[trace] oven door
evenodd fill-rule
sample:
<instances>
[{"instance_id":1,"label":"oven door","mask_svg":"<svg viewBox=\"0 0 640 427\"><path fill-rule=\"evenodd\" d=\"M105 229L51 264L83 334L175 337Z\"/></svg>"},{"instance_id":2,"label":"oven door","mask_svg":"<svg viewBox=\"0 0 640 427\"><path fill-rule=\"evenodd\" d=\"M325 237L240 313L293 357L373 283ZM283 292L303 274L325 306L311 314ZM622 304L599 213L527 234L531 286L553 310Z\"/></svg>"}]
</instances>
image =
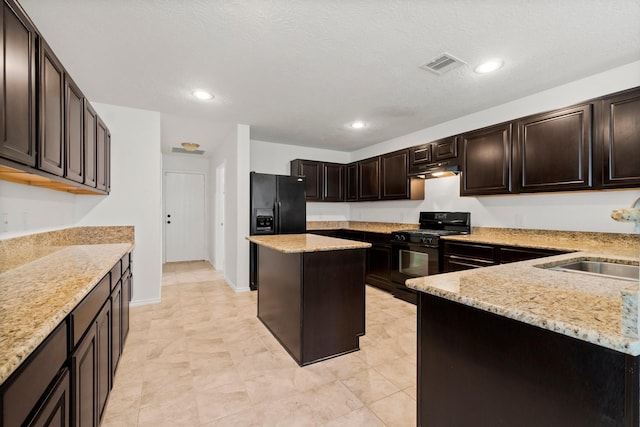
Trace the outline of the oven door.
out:
<instances>
[{"instance_id":1,"label":"oven door","mask_svg":"<svg viewBox=\"0 0 640 427\"><path fill-rule=\"evenodd\" d=\"M392 264L391 279L395 283L398 297L415 303L415 291L406 287L405 282L408 279L436 274L440 273L439 260L439 248L411 243L401 243L393 242L392 247Z\"/></svg>"}]
</instances>

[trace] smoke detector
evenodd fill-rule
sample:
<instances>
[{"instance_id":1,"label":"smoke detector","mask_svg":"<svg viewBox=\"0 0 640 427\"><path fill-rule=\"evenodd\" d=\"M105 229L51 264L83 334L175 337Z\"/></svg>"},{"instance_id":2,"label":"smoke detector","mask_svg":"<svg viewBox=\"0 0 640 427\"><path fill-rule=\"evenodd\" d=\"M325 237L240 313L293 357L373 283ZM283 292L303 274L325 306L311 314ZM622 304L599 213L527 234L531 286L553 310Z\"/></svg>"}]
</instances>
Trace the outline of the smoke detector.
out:
<instances>
[{"instance_id":1,"label":"smoke detector","mask_svg":"<svg viewBox=\"0 0 640 427\"><path fill-rule=\"evenodd\" d=\"M457 58L452 55L447 53L443 53L429 62L419 67L421 68L430 71L438 75L442 75L454 69L466 64L465 62Z\"/></svg>"}]
</instances>

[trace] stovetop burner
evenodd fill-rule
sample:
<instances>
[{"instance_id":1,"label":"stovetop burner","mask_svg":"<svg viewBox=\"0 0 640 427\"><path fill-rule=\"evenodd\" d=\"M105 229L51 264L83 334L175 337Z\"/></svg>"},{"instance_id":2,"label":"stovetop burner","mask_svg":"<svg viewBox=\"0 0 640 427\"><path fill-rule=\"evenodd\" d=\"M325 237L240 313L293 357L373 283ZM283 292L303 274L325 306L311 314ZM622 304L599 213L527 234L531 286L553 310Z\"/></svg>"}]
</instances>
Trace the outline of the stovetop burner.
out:
<instances>
[{"instance_id":1,"label":"stovetop burner","mask_svg":"<svg viewBox=\"0 0 640 427\"><path fill-rule=\"evenodd\" d=\"M437 244L440 236L465 234L469 234L471 230L470 223L470 213L462 212L420 212L420 228L404 230L393 232L394 240L435 244Z\"/></svg>"}]
</instances>

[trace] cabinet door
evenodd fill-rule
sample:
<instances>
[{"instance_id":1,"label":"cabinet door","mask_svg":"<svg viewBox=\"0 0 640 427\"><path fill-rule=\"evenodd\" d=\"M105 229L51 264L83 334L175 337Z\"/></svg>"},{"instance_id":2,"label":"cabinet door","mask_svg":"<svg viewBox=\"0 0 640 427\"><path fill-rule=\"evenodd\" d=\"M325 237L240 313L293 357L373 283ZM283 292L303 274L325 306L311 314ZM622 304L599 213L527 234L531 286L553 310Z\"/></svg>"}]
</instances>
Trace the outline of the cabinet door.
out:
<instances>
[{"instance_id":1,"label":"cabinet door","mask_svg":"<svg viewBox=\"0 0 640 427\"><path fill-rule=\"evenodd\" d=\"M380 156L381 182L381 199L404 199L409 198L409 182L407 174L408 172L408 150L402 150L396 152L390 153Z\"/></svg>"},{"instance_id":2,"label":"cabinet door","mask_svg":"<svg viewBox=\"0 0 640 427\"><path fill-rule=\"evenodd\" d=\"M129 314L130 304L132 293L132 275L129 269L123 276L122 290L121 323L121 344L123 349L129 330Z\"/></svg>"},{"instance_id":3,"label":"cabinet door","mask_svg":"<svg viewBox=\"0 0 640 427\"><path fill-rule=\"evenodd\" d=\"M96 137L96 187L101 190L107 191L107 185L109 174L109 156L108 133L105 123L97 116L96 128L97 132Z\"/></svg>"},{"instance_id":4,"label":"cabinet door","mask_svg":"<svg viewBox=\"0 0 640 427\"><path fill-rule=\"evenodd\" d=\"M512 193L511 176L512 123L506 123L463 134L461 139L463 160L462 161L462 174L460 194L464 196L490 194Z\"/></svg>"},{"instance_id":5,"label":"cabinet door","mask_svg":"<svg viewBox=\"0 0 640 427\"><path fill-rule=\"evenodd\" d=\"M96 364L97 377L97 410L98 420L102 419L111 387L111 337L111 325L112 321L111 302L112 301L108 300L96 318L97 366Z\"/></svg>"},{"instance_id":6,"label":"cabinet door","mask_svg":"<svg viewBox=\"0 0 640 427\"><path fill-rule=\"evenodd\" d=\"M98 379L97 364L98 345L97 344L97 332L94 324L88 331L71 358L72 380L72 410L73 420L72 425L85 427L86 426L97 426L98 422L97 411L97 383Z\"/></svg>"},{"instance_id":7,"label":"cabinet door","mask_svg":"<svg viewBox=\"0 0 640 427\"><path fill-rule=\"evenodd\" d=\"M454 136L442 139L431 143L432 149L433 162L455 158L458 156L458 138Z\"/></svg>"},{"instance_id":8,"label":"cabinet door","mask_svg":"<svg viewBox=\"0 0 640 427\"><path fill-rule=\"evenodd\" d=\"M345 188L345 165L333 163L322 163L323 188L322 199L329 202L339 202L345 200L344 190Z\"/></svg>"},{"instance_id":9,"label":"cabinet door","mask_svg":"<svg viewBox=\"0 0 640 427\"><path fill-rule=\"evenodd\" d=\"M559 111L528 117L518 121L518 140L515 166L518 178L516 184L522 192L548 191L557 191L575 189L588 189L592 187L591 159L592 129L592 105L588 104Z\"/></svg>"},{"instance_id":10,"label":"cabinet door","mask_svg":"<svg viewBox=\"0 0 640 427\"><path fill-rule=\"evenodd\" d=\"M33 417L32 421L26 425L30 427L66 427L70 426L70 387L69 370L65 367L61 372L53 388Z\"/></svg>"},{"instance_id":11,"label":"cabinet door","mask_svg":"<svg viewBox=\"0 0 640 427\"><path fill-rule=\"evenodd\" d=\"M322 201L322 163L320 162L308 160L293 160L291 163L291 175L305 176L305 199L308 201Z\"/></svg>"},{"instance_id":12,"label":"cabinet door","mask_svg":"<svg viewBox=\"0 0 640 427\"><path fill-rule=\"evenodd\" d=\"M602 103L601 125L602 129L603 171L603 188L638 187L640 184L640 90L636 89L613 97L605 98Z\"/></svg>"},{"instance_id":13,"label":"cabinet door","mask_svg":"<svg viewBox=\"0 0 640 427\"><path fill-rule=\"evenodd\" d=\"M36 87L35 83L36 63L36 31L27 18L13 0L3 0L0 33L0 47L3 79L0 85L0 146L0 156L30 166L35 166L36 162L35 135L35 123Z\"/></svg>"},{"instance_id":14,"label":"cabinet door","mask_svg":"<svg viewBox=\"0 0 640 427\"><path fill-rule=\"evenodd\" d=\"M97 114L88 101L85 98L84 103L84 175L84 184L92 187L96 187L97 171Z\"/></svg>"},{"instance_id":15,"label":"cabinet door","mask_svg":"<svg viewBox=\"0 0 640 427\"><path fill-rule=\"evenodd\" d=\"M40 84L39 88L40 114L40 119L38 159L38 168L62 177L64 173L64 68L44 40L40 37Z\"/></svg>"},{"instance_id":16,"label":"cabinet door","mask_svg":"<svg viewBox=\"0 0 640 427\"><path fill-rule=\"evenodd\" d=\"M65 97L66 101L65 108L66 133L65 138L65 149L66 153L65 172L65 177L74 181L83 183L83 167L84 159L83 150L84 146L83 139L84 97L76 84L72 81L68 75L65 75Z\"/></svg>"},{"instance_id":17,"label":"cabinet door","mask_svg":"<svg viewBox=\"0 0 640 427\"><path fill-rule=\"evenodd\" d=\"M111 317L111 379L113 381L122 350L122 306L123 302L122 293L122 282L119 280L117 287L112 291L111 298L111 306L112 310Z\"/></svg>"},{"instance_id":18,"label":"cabinet door","mask_svg":"<svg viewBox=\"0 0 640 427\"><path fill-rule=\"evenodd\" d=\"M380 157L374 157L374 158L363 160L358 163L359 188L358 191L358 199L362 201L367 200L376 200L380 199Z\"/></svg>"},{"instance_id":19,"label":"cabinet door","mask_svg":"<svg viewBox=\"0 0 640 427\"><path fill-rule=\"evenodd\" d=\"M498 247L498 259L501 264L528 260L551 256L566 253L561 251L543 249L520 247Z\"/></svg>"},{"instance_id":20,"label":"cabinet door","mask_svg":"<svg viewBox=\"0 0 640 427\"><path fill-rule=\"evenodd\" d=\"M358 201L358 188L359 184L358 175L358 163L353 163L346 166L346 201Z\"/></svg>"}]
</instances>

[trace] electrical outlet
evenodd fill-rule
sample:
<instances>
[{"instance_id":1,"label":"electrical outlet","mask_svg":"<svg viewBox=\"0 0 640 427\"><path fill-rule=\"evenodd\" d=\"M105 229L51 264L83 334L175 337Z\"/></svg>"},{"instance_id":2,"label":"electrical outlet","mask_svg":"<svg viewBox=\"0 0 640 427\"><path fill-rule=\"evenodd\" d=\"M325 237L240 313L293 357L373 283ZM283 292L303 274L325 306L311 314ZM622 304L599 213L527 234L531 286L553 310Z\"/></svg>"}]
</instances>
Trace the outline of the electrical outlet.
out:
<instances>
[{"instance_id":1,"label":"electrical outlet","mask_svg":"<svg viewBox=\"0 0 640 427\"><path fill-rule=\"evenodd\" d=\"M525 215L520 213L515 215L515 223L516 227L524 227L525 223Z\"/></svg>"},{"instance_id":2,"label":"electrical outlet","mask_svg":"<svg viewBox=\"0 0 640 427\"><path fill-rule=\"evenodd\" d=\"M7 232L9 228L9 217L8 213L2 213L1 216L2 226L2 230L3 232Z\"/></svg>"}]
</instances>

